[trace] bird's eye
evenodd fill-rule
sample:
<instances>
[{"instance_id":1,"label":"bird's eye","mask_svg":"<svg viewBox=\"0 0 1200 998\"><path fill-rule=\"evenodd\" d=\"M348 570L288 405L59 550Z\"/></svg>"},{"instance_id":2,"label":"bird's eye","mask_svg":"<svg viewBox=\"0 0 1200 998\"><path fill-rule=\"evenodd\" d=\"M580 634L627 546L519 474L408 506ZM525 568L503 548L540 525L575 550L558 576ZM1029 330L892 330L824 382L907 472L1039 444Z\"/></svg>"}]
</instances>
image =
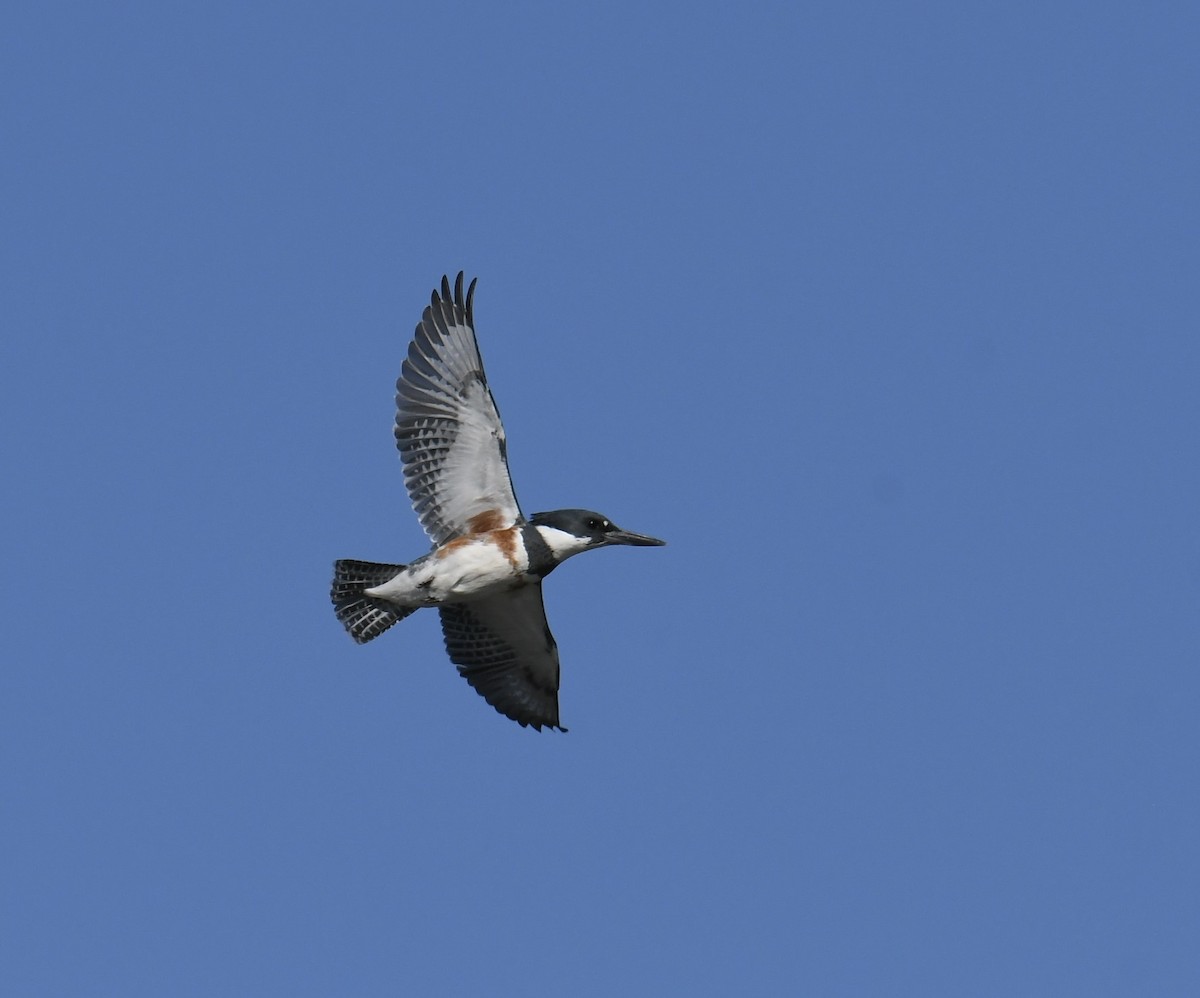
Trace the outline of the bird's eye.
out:
<instances>
[{"instance_id":1,"label":"bird's eye","mask_svg":"<svg viewBox=\"0 0 1200 998\"><path fill-rule=\"evenodd\" d=\"M590 518L587 523L588 529L597 530L601 528L604 522L596 518Z\"/></svg>"}]
</instances>

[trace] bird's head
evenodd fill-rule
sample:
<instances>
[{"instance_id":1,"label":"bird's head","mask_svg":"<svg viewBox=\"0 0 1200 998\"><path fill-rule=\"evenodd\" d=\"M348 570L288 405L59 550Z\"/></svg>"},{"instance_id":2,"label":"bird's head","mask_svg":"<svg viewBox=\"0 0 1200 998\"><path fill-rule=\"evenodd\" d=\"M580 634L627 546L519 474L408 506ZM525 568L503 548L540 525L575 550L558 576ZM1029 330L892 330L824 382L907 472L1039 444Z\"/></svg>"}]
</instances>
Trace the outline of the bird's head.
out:
<instances>
[{"instance_id":1,"label":"bird's head","mask_svg":"<svg viewBox=\"0 0 1200 998\"><path fill-rule=\"evenodd\" d=\"M534 514L529 520L540 532L559 561L585 550L611 545L662 546L666 541L619 528L608 518L602 514L584 509L564 509Z\"/></svg>"}]
</instances>

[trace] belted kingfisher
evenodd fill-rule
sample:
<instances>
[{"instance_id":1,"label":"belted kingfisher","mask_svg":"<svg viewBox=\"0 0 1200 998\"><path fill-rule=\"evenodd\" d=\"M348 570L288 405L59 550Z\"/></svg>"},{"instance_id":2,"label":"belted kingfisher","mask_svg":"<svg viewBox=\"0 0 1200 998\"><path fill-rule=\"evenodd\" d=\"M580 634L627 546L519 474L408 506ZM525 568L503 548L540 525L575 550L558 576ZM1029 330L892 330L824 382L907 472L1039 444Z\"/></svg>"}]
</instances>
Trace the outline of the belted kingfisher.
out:
<instances>
[{"instance_id":1,"label":"belted kingfisher","mask_svg":"<svg viewBox=\"0 0 1200 998\"><path fill-rule=\"evenodd\" d=\"M474 330L474 279L464 297L461 271L452 290L445 275L417 326L397 383L395 437L402 460L406 487L421 524L433 544L431 551L407 565L337 560L331 594L337 617L356 642L366 643L421 607L438 607L448 655L462 676L499 712L527 727L559 729L559 655L544 612L540 582L562 562L580 552L610 545L659 546L665 541L621 529L601 514L582 509L563 509L524 517L517 502L507 464L505 432L485 376Z\"/></svg>"}]
</instances>

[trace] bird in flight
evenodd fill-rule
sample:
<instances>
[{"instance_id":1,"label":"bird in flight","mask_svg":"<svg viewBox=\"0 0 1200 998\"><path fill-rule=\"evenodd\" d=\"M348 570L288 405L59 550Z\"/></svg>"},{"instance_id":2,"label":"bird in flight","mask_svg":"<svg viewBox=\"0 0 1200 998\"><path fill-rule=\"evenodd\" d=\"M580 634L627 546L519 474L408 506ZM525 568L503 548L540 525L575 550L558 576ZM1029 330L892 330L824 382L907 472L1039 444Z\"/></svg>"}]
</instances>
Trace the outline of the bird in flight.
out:
<instances>
[{"instance_id":1,"label":"bird in flight","mask_svg":"<svg viewBox=\"0 0 1200 998\"><path fill-rule=\"evenodd\" d=\"M417 326L397 383L395 437L403 465L406 488L433 550L407 564L384 564L354 560L336 561L331 596L337 617L356 642L366 643L421 607L438 608L447 651L461 674L496 710L524 726L565 731L559 722L559 655L544 612L541 581L566 559L584 551L612 545L659 546L666 542L619 528L604 515L584 509L562 509L524 517L516 499L507 464L505 432L486 378L474 330L474 279L464 295L461 271L452 290L445 275Z\"/></svg>"}]
</instances>

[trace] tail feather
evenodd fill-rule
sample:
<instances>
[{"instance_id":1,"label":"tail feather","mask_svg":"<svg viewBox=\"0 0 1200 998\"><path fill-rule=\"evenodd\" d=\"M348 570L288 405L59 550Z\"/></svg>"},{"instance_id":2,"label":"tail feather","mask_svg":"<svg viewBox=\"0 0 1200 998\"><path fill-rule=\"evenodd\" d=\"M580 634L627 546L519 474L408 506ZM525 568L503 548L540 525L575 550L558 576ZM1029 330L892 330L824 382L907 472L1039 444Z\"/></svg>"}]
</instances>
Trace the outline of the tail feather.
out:
<instances>
[{"instance_id":1,"label":"tail feather","mask_svg":"<svg viewBox=\"0 0 1200 998\"><path fill-rule=\"evenodd\" d=\"M356 642L365 643L380 635L398 621L414 612L416 608L403 607L365 595L364 591L388 581L405 569L405 565L385 564L354 560L337 560L331 594L337 618Z\"/></svg>"}]
</instances>

